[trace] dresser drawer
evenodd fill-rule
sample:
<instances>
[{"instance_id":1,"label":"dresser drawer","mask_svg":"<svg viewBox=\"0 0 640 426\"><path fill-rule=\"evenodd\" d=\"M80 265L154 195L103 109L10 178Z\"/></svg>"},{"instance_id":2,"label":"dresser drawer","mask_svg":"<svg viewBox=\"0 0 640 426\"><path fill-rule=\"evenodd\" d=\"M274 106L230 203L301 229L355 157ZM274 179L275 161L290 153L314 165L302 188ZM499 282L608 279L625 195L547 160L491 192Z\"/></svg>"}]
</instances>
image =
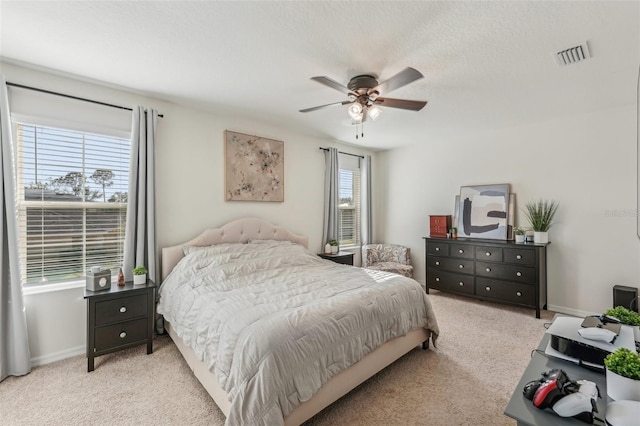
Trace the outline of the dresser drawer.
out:
<instances>
[{"instance_id":1,"label":"dresser drawer","mask_svg":"<svg viewBox=\"0 0 640 426\"><path fill-rule=\"evenodd\" d=\"M457 274L433 269L428 269L427 274L427 287L448 291L465 293L470 294L474 294L474 277L470 275Z\"/></svg>"},{"instance_id":2,"label":"dresser drawer","mask_svg":"<svg viewBox=\"0 0 640 426\"><path fill-rule=\"evenodd\" d=\"M476 275L486 277L497 279L503 279L523 283L535 283L536 279L536 272L535 268L517 265L511 265L487 262L476 261L475 270Z\"/></svg>"},{"instance_id":3,"label":"dresser drawer","mask_svg":"<svg viewBox=\"0 0 640 426\"><path fill-rule=\"evenodd\" d=\"M96 302L95 318L97 326L108 324L120 321L124 321L141 316L146 316L148 307L147 302L147 291L145 293L103 301Z\"/></svg>"},{"instance_id":4,"label":"dresser drawer","mask_svg":"<svg viewBox=\"0 0 640 426\"><path fill-rule=\"evenodd\" d=\"M450 251L449 255L452 257L473 259L474 255L474 248L472 245L460 244L455 243L450 245Z\"/></svg>"},{"instance_id":5,"label":"dresser drawer","mask_svg":"<svg viewBox=\"0 0 640 426\"><path fill-rule=\"evenodd\" d=\"M95 351L99 352L136 342L148 339L148 322L147 318L142 318L134 320L96 328L95 333Z\"/></svg>"},{"instance_id":6,"label":"dresser drawer","mask_svg":"<svg viewBox=\"0 0 640 426\"><path fill-rule=\"evenodd\" d=\"M503 260L503 249L498 247L484 246L479 246L475 248L475 259L483 261L481 260L500 262Z\"/></svg>"},{"instance_id":7,"label":"dresser drawer","mask_svg":"<svg viewBox=\"0 0 640 426\"><path fill-rule=\"evenodd\" d=\"M449 256L449 244L445 243L438 242L432 241L427 241L427 253L432 255L441 256Z\"/></svg>"},{"instance_id":8,"label":"dresser drawer","mask_svg":"<svg viewBox=\"0 0 640 426\"><path fill-rule=\"evenodd\" d=\"M504 261L507 263L514 263L531 266L535 266L536 262L536 257L535 250L530 249L518 248L504 248Z\"/></svg>"},{"instance_id":9,"label":"dresser drawer","mask_svg":"<svg viewBox=\"0 0 640 426\"><path fill-rule=\"evenodd\" d=\"M531 306L535 306L535 286L517 283L513 282L499 281L491 279L477 277L475 287L475 295L483 297L503 301Z\"/></svg>"},{"instance_id":10,"label":"dresser drawer","mask_svg":"<svg viewBox=\"0 0 640 426\"><path fill-rule=\"evenodd\" d=\"M431 256L428 257L427 268L432 268L434 269L455 272L470 274L474 274L473 267L473 260L459 259L447 258Z\"/></svg>"}]
</instances>

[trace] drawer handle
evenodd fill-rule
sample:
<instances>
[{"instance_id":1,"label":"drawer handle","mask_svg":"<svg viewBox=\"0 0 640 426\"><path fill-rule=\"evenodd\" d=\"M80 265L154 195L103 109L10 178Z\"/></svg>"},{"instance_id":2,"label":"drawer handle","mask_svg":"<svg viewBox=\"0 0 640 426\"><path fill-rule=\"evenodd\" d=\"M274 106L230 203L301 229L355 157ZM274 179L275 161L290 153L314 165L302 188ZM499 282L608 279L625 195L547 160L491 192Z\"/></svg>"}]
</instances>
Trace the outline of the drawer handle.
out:
<instances>
[{"instance_id":1,"label":"drawer handle","mask_svg":"<svg viewBox=\"0 0 640 426\"><path fill-rule=\"evenodd\" d=\"M439 276L438 278L437 276L435 279L436 282L439 282L440 280Z\"/></svg>"},{"instance_id":2,"label":"drawer handle","mask_svg":"<svg viewBox=\"0 0 640 426\"><path fill-rule=\"evenodd\" d=\"M491 272L491 268L487 267L486 270L486 272Z\"/></svg>"},{"instance_id":3,"label":"drawer handle","mask_svg":"<svg viewBox=\"0 0 640 426\"><path fill-rule=\"evenodd\" d=\"M124 339L127 335L128 334L124 331L122 331L119 335L120 338Z\"/></svg>"},{"instance_id":4,"label":"drawer handle","mask_svg":"<svg viewBox=\"0 0 640 426\"><path fill-rule=\"evenodd\" d=\"M459 253L462 254L464 253L464 250L463 249L459 249Z\"/></svg>"},{"instance_id":5,"label":"drawer handle","mask_svg":"<svg viewBox=\"0 0 640 426\"><path fill-rule=\"evenodd\" d=\"M486 286L488 287L485 287L486 291L491 291L491 287L490 286Z\"/></svg>"},{"instance_id":6,"label":"drawer handle","mask_svg":"<svg viewBox=\"0 0 640 426\"><path fill-rule=\"evenodd\" d=\"M127 310L128 309L124 306L123 306L118 310L122 313L125 313Z\"/></svg>"},{"instance_id":7,"label":"drawer handle","mask_svg":"<svg viewBox=\"0 0 640 426\"><path fill-rule=\"evenodd\" d=\"M517 273L516 271L516 276L521 277L522 275L522 274L519 270Z\"/></svg>"},{"instance_id":8,"label":"drawer handle","mask_svg":"<svg viewBox=\"0 0 640 426\"><path fill-rule=\"evenodd\" d=\"M436 266L439 266L440 264L439 260L438 262L437 260L435 263Z\"/></svg>"},{"instance_id":9,"label":"drawer handle","mask_svg":"<svg viewBox=\"0 0 640 426\"><path fill-rule=\"evenodd\" d=\"M459 286L464 286L464 283L463 282L459 282Z\"/></svg>"},{"instance_id":10,"label":"drawer handle","mask_svg":"<svg viewBox=\"0 0 640 426\"><path fill-rule=\"evenodd\" d=\"M522 257L519 253L517 256L516 254L516 259L519 260L523 259L522 258Z\"/></svg>"},{"instance_id":11,"label":"drawer handle","mask_svg":"<svg viewBox=\"0 0 640 426\"><path fill-rule=\"evenodd\" d=\"M518 297L521 297L522 295L523 294L519 291L517 291L516 294Z\"/></svg>"},{"instance_id":12,"label":"drawer handle","mask_svg":"<svg viewBox=\"0 0 640 426\"><path fill-rule=\"evenodd\" d=\"M461 269L465 268L464 267L464 265L460 264L459 267Z\"/></svg>"},{"instance_id":13,"label":"drawer handle","mask_svg":"<svg viewBox=\"0 0 640 426\"><path fill-rule=\"evenodd\" d=\"M486 252L485 255L487 256L491 256L491 252Z\"/></svg>"},{"instance_id":14,"label":"drawer handle","mask_svg":"<svg viewBox=\"0 0 640 426\"><path fill-rule=\"evenodd\" d=\"M441 248L437 247L436 246L435 251L440 251L440 249Z\"/></svg>"}]
</instances>

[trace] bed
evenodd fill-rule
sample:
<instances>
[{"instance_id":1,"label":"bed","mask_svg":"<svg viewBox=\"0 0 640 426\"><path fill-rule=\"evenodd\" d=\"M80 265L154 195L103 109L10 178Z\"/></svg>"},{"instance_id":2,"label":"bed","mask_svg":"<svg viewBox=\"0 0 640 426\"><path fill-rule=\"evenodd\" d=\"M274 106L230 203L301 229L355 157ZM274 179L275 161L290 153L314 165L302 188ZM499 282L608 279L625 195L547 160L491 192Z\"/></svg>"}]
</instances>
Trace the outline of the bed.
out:
<instances>
[{"instance_id":1,"label":"bed","mask_svg":"<svg viewBox=\"0 0 640 426\"><path fill-rule=\"evenodd\" d=\"M256 218L234 220L219 228L209 229L194 239L162 250L162 284L159 290L158 312L165 316L165 328L200 382L227 418L226 424L299 425L388 365L419 345L428 348L429 338L434 342L439 332L436 319L427 296L421 286L411 279L392 274L347 266L319 258L308 250L308 238Z\"/></svg>"}]
</instances>

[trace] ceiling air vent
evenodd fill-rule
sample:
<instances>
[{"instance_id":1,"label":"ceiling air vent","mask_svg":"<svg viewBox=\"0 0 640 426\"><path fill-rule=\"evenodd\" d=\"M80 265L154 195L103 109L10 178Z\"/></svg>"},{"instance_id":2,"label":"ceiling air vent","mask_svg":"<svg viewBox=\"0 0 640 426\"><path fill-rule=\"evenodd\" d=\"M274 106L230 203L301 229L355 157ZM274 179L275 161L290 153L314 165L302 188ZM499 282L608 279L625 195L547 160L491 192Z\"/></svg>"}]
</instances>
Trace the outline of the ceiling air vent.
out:
<instances>
[{"instance_id":1,"label":"ceiling air vent","mask_svg":"<svg viewBox=\"0 0 640 426\"><path fill-rule=\"evenodd\" d=\"M568 65L584 61L590 58L589 48L586 41L578 46L573 47L560 51L556 53L556 60L560 66Z\"/></svg>"}]
</instances>

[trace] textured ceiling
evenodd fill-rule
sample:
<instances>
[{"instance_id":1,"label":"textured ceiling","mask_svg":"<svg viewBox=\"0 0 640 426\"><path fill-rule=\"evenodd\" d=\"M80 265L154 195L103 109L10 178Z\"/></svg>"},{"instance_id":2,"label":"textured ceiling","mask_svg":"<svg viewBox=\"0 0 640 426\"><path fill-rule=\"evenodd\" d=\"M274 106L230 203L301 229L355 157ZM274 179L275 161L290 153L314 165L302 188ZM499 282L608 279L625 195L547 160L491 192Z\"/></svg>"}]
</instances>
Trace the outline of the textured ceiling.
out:
<instances>
[{"instance_id":1,"label":"textured ceiling","mask_svg":"<svg viewBox=\"0 0 640 426\"><path fill-rule=\"evenodd\" d=\"M297 1L267 2L135 2L131 1L63 2L0 1L0 56L8 60L20 61L132 89L159 98L215 112L223 111L276 123L308 133L381 150L453 135L459 130L482 130L516 125L634 103L640 54L640 2L543 2L539 1L479 2L315 2ZM346 95L310 80L312 76L327 76L344 84L355 75L367 73L385 80L408 66L418 69L426 78L389 93L389 97L430 101L420 113L386 108L378 121L365 123L365 138L357 140L343 105L303 114L298 109L344 100ZM561 67L555 63L554 52L588 41L593 57L582 63Z\"/></svg>"}]
</instances>

